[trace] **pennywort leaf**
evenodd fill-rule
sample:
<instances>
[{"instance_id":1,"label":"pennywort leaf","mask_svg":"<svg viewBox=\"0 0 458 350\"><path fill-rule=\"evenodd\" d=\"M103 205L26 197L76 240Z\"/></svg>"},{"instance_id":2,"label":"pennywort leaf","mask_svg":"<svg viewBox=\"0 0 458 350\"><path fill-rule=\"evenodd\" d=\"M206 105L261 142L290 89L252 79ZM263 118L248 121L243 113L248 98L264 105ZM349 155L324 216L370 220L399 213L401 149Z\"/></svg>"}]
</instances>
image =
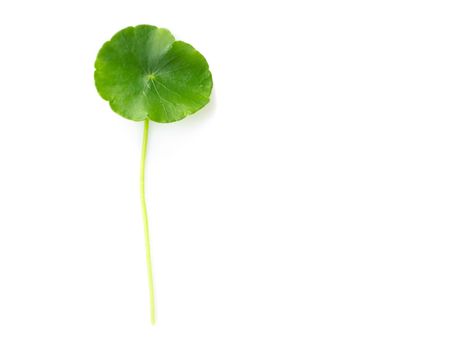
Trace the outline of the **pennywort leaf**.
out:
<instances>
[{"instance_id":1,"label":"pennywort leaf","mask_svg":"<svg viewBox=\"0 0 458 350\"><path fill-rule=\"evenodd\" d=\"M170 123L180 120L202 108L208 103L213 84L212 77L206 60L199 52L190 45L181 41L176 41L174 37L168 30L149 25L140 25L121 30L102 46L96 58L94 75L96 88L101 97L109 103L113 111L130 120L144 122L144 129L141 158L140 183L140 192L144 231L149 291L150 289L151 323L155 324L155 311L154 290L148 218L145 195L145 165L149 126L149 120L161 123Z\"/></svg>"},{"instance_id":2,"label":"pennywort leaf","mask_svg":"<svg viewBox=\"0 0 458 350\"><path fill-rule=\"evenodd\" d=\"M140 25L135 27L128 27L115 34L111 40L105 43L99 52L95 64L95 81L96 87L101 97L109 102L113 111L126 118L137 121L142 121L147 118L154 121L164 123L175 122L199 110L209 102L209 98L212 88L212 78L207 62L203 56L189 44L176 40L168 30L149 25Z\"/></svg>"}]
</instances>

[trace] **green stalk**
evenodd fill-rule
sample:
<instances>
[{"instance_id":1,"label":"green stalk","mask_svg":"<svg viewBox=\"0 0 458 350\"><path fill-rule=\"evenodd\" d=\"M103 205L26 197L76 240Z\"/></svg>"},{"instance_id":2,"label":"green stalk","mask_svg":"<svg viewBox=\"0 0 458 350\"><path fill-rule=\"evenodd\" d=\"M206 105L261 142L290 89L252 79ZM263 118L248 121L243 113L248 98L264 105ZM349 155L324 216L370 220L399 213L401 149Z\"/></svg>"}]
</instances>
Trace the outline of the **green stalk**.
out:
<instances>
[{"instance_id":1,"label":"green stalk","mask_svg":"<svg viewBox=\"0 0 458 350\"><path fill-rule=\"evenodd\" d=\"M145 163L147 150L149 127L149 120L145 118L144 127L141 162L140 181L140 190L142 210L144 230L145 245L146 251L146 257L148 280L150 299L150 312L151 322L154 326L155 322L155 309L154 292L153 275L151 257L150 241L149 232L148 216L147 211L145 193Z\"/></svg>"}]
</instances>

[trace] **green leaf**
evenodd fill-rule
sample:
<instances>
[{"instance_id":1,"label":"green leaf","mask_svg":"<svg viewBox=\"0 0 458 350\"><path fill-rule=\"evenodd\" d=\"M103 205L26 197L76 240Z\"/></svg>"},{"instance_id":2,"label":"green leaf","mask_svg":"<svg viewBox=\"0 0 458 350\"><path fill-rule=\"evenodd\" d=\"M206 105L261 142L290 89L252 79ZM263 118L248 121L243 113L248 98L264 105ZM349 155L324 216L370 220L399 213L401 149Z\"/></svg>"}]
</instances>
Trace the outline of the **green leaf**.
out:
<instances>
[{"instance_id":1,"label":"green leaf","mask_svg":"<svg viewBox=\"0 0 458 350\"><path fill-rule=\"evenodd\" d=\"M106 42L99 51L95 64L95 85L101 97L109 102L113 111L126 118L136 121L142 121L147 118L157 122L165 123L178 121L200 109L208 103L212 87L212 77L207 62L203 56L189 44L176 40L168 30L148 25L140 25L135 27L128 27L115 34L110 41Z\"/></svg>"}]
</instances>

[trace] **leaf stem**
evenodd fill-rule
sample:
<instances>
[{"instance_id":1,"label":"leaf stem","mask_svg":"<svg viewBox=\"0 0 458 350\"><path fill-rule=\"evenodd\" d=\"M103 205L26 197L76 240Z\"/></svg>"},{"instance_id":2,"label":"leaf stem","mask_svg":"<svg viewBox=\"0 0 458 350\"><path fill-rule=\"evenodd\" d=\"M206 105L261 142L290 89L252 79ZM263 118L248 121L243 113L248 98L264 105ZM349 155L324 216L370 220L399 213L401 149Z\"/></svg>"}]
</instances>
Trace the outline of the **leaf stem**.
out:
<instances>
[{"instance_id":1,"label":"leaf stem","mask_svg":"<svg viewBox=\"0 0 458 350\"><path fill-rule=\"evenodd\" d=\"M151 322L154 326L155 322L155 311L154 292L153 275L151 257L150 241L149 232L148 216L147 211L145 193L145 164L147 149L149 129L149 120L145 118L144 124L144 128L142 148L141 164L140 177L140 189L141 201L143 220L144 230L144 234L146 253L146 258L148 279L150 303L150 312Z\"/></svg>"}]
</instances>

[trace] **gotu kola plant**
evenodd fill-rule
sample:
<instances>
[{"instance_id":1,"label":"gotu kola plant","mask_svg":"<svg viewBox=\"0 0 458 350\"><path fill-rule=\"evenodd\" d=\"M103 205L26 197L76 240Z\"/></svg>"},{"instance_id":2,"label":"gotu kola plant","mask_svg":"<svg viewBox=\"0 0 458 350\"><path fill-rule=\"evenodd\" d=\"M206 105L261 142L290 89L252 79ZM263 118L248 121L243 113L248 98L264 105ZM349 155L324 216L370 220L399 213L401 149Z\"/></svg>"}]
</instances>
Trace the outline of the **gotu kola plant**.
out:
<instances>
[{"instance_id":1,"label":"gotu kola plant","mask_svg":"<svg viewBox=\"0 0 458 350\"><path fill-rule=\"evenodd\" d=\"M109 103L113 111L125 118L135 121L144 123L144 127L141 158L140 181L140 190L146 252L148 278L150 301L151 322L155 324L155 310L154 291L147 209L145 197L145 164L149 125L150 121L161 123L169 123L178 121L199 110L209 102L209 98L212 88L212 77L206 60L199 52L190 45L182 41L176 41L173 35L168 30L149 25L140 25L135 27L128 27L118 32L102 46L96 58L94 75L96 88L101 97Z\"/></svg>"}]
</instances>

